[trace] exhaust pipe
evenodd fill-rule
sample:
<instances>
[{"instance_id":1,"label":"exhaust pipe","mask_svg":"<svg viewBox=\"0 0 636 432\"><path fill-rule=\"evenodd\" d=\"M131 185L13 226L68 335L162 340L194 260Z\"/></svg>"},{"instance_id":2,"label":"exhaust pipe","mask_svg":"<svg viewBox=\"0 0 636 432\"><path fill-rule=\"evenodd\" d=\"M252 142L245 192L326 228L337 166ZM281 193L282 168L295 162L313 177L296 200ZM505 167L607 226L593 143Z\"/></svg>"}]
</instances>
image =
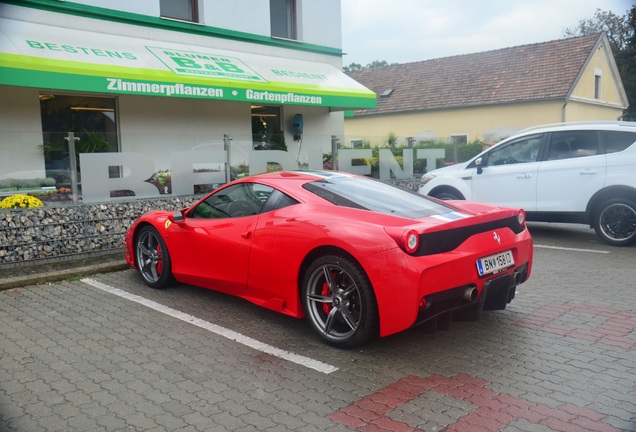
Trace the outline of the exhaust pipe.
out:
<instances>
[{"instance_id":1,"label":"exhaust pipe","mask_svg":"<svg viewBox=\"0 0 636 432\"><path fill-rule=\"evenodd\" d=\"M513 274L514 286L516 286L520 285L523 281L523 275L521 272L515 271Z\"/></svg>"},{"instance_id":2,"label":"exhaust pipe","mask_svg":"<svg viewBox=\"0 0 636 432\"><path fill-rule=\"evenodd\" d=\"M478 295L478 291L476 287L469 287L464 290L463 296L462 294L462 299L468 302L473 302L477 300Z\"/></svg>"}]
</instances>

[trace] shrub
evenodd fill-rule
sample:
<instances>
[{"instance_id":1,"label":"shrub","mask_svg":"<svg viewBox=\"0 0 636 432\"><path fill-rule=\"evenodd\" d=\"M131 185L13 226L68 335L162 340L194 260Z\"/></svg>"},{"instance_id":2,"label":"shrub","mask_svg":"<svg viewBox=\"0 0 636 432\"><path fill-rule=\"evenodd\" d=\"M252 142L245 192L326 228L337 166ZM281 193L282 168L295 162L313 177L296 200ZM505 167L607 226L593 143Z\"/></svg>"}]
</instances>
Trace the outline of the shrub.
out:
<instances>
[{"instance_id":1,"label":"shrub","mask_svg":"<svg viewBox=\"0 0 636 432\"><path fill-rule=\"evenodd\" d=\"M4 198L0 203L0 208L20 208L41 207L44 205L42 201L35 197L27 195L21 194L17 194Z\"/></svg>"},{"instance_id":2,"label":"shrub","mask_svg":"<svg viewBox=\"0 0 636 432\"><path fill-rule=\"evenodd\" d=\"M44 178L22 179L6 178L4 179L0 179L0 188L7 189L31 188L35 188L47 186L55 186L55 179L51 178Z\"/></svg>"}]
</instances>

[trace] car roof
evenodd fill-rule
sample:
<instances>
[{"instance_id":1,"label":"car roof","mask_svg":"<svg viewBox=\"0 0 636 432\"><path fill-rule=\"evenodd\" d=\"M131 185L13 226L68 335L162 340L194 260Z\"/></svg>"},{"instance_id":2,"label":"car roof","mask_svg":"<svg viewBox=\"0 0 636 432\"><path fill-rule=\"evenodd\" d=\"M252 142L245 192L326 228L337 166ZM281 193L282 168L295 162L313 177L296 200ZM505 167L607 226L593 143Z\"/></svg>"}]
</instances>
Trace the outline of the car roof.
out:
<instances>
[{"instance_id":1,"label":"car roof","mask_svg":"<svg viewBox=\"0 0 636 432\"><path fill-rule=\"evenodd\" d=\"M619 130L632 131L636 132L636 122L620 121L587 121L583 122L568 122L558 123L539 125L524 129L514 134L516 136L529 133L530 132L546 132L572 130Z\"/></svg>"},{"instance_id":2,"label":"car roof","mask_svg":"<svg viewBox=\"0 0 636 432\"><path fill-rule=\"evenodd\" d=\"M348 178L359 177L353 174L338 171L316 170L290 170L286 171L276 171L253 175L254 176L245 177L245 179L249 179L278 180L282 180L286 179L290 180L313 181L334 178Z\"/></svg>"}]
</instances>

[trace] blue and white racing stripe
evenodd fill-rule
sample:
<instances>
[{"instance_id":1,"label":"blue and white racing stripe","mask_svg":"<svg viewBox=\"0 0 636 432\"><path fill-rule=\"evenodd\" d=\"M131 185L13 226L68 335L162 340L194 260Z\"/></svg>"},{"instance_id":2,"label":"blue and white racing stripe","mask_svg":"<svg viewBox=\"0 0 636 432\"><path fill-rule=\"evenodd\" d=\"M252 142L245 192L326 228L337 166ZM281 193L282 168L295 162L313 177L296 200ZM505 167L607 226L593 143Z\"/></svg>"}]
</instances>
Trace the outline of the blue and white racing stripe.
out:
<instances>
[{"instance_id":1,"label":"blue and white racing stripe","mask_svg":"<svg viewBox=\"0 0 636 432\"><path fill-rule=\"evenodd\" d=\"M433 215L432 217L448 222L451 221L463 219L469 217L469 215L464 214L457 212L450 212L445 214L437 215Z\"/></svg>"}]
</instances>

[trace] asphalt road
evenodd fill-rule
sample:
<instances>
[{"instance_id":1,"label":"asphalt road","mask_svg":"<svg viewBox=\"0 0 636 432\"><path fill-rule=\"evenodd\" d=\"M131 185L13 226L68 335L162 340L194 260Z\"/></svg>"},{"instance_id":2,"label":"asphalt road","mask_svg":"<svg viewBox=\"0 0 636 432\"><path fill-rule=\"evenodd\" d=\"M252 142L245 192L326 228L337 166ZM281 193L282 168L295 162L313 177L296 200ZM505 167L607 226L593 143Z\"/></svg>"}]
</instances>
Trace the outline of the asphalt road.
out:
<instances>
[{"instance_id":1,"label":"asphalt road","mask_svg":"<svg viewBox=\"0 0 636 432\"><path fill-rule=\"evenodd\" d=\"M133 270L110 272L73 280L0 291L0 431L36 432L41 431L457 431L636 431L636 247L616 248L602 245L588 227L533 223L529 225L535 241L535 260L532 278L520 287L516 297L506 310L485 313L479 322L453 324L449 330L427 333L413 329L354 350L337 350L324 345L313 336L307 324L219 293L188 286L159 290L148 289Z\"/></svg>"}]
</instances>

